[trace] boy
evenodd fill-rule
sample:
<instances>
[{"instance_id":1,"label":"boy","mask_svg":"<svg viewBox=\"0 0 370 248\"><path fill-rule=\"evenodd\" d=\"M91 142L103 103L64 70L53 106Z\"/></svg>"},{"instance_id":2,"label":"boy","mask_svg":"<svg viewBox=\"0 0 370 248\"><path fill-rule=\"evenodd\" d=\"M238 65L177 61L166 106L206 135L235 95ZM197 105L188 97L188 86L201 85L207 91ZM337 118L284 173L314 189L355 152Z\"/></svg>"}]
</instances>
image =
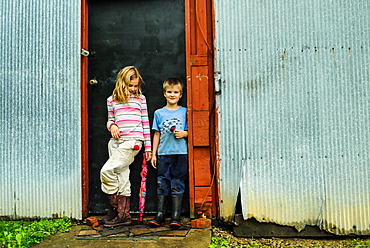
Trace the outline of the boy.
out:
<instances>
[{"instance_id":1,"label":"boy","mask_svg":"<svg viewBox=\"0 0 370 248\"><path fill-rule=\"evenodd\" d=\"M171 195L172 199L172 214L170 226L176 228L181 227L180 218L182 199L185 189L185 181L187 177L187 164L188 160L187 153L187 142L186 137L188 136L187 115L187 108L177 105L183 93L183 86L179 78L169 78L163 82L163 93L167 102L166 106L155 111L152 129L155 131L153 139L153 147L151 163L154 168L158 168L157 181L157 213L154 219L147 221L152 226L157 227L164 224L166 211L167 198Z\"/></svg>"}]
</instances>

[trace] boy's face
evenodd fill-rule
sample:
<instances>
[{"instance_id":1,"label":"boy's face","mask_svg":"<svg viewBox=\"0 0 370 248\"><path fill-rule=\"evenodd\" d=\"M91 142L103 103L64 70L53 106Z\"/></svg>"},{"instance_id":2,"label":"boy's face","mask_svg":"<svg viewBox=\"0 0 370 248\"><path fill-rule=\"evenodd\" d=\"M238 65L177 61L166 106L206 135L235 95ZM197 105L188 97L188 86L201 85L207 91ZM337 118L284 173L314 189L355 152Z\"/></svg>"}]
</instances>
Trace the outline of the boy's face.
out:
<instances>
[{"instance_id":1,"label":"boy's face","mask_svg":"<svg viewBox=\"0 0 370 248\"><path fill-rule=\"evenodd\" d=\"M166 98L167 102L167 104L172 105L177 105L181 97L182 97L181 88L179 85L173 85L171 86L167 86L167 87L164 93L164 97Z\"/></svg>"}]
</instances>

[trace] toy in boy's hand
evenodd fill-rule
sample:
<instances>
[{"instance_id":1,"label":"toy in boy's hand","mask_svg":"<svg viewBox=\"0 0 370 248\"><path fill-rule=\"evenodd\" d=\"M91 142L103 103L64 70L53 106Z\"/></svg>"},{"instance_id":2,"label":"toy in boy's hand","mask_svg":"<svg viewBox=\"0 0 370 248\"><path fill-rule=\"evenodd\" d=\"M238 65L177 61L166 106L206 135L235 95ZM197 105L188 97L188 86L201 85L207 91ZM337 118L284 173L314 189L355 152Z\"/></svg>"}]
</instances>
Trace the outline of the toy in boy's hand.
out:
<instances>
[{"instance_id":1,"label":"toy in boy's hand","mask_svg":"<svg viewBox=\"0 0 370 248\"><path fill-rule=\"evenodd\" d=\"M139 150L140 148L140 146L138 145L134 145L133 149L135 150Z\"/></svg>"},{"instance_id":2,"label":"toy in boy's hand","mask_svg":"<svg viewBox=\"0 0 370 248\"><path fill-rule=\"evenodd\" d=\"M175 130L175 126L172 126L170 129L171 132L174 132Z\"/></svg>"}]
</instances>

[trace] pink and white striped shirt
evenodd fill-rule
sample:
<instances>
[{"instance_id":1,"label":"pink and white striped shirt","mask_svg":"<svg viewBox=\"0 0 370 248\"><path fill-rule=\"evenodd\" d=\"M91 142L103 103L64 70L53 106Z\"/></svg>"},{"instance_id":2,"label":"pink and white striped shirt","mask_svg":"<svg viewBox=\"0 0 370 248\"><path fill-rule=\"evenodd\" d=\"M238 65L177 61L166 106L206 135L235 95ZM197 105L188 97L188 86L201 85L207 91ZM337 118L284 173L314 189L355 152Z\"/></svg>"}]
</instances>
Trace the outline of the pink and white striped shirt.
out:
<instances>
[{"instance_id":1,"label":"pink and white striped shirt","mask_svg":"<svg viewBox=\"0 0 370 248\"><path fill-rule=\"evenodd\" d=\"M108 97L107 102L108 116L107 127L109 131L111 124L115 124L119 127L120 133L120 139L125 140L140 140L144 141L145 151L151 151L150 126L148 115L148 111L145 96L143 95L136 97L132 94L129 98L128 103L123 104L118 102L114 101L112 96Z\"/></svg>"}]
</instances>

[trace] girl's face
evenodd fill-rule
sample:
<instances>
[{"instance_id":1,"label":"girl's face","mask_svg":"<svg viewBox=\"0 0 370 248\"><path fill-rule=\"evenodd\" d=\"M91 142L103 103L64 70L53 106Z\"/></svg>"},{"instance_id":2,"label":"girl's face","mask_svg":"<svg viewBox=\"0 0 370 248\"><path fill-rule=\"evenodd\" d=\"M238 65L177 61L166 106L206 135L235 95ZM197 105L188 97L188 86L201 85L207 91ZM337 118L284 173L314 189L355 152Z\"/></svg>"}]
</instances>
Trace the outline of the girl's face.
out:
<instances>
[{"instance_id":1,"label":"girl's face","mask_svg":"<svg viewBox=\"0 0 370 248\"><path fill-rule=\"evenodd\" d=\"M128 89L130 93L130 94L134 94L138 91L139 87L140 79L138 78L134 78L136 79L131 79L129 85L128 84Z\"/></svg>"}]
</instances>

